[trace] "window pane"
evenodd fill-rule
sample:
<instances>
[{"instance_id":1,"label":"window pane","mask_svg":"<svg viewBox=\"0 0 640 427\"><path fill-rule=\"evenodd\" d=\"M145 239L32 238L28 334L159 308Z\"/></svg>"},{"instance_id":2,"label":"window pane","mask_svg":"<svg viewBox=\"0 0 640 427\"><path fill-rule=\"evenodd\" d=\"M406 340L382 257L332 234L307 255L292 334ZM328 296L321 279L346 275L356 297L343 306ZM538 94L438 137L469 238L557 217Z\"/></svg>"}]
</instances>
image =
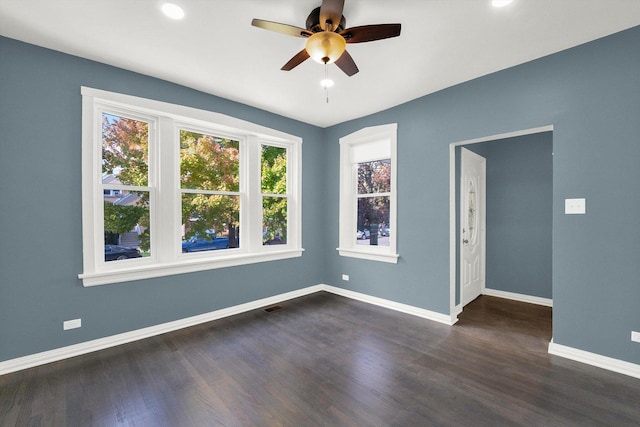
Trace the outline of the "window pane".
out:
<instances>
[{"instance_id":1,"label":"window pane","mask_svg":"<svg viewBox=\"0 0 640 427\"><path fill-rule=\"evenodd\" d=\"M239 191L239 142L224 138L180 130L180 174L181 188L220 191Z\"/></svg>"},{"instance_id":2,"label":"window pane","mask_svg":"<svg viewBox=\"0 0 640 427\"><path fill-rule=\"evenodd\" d=\"M386 159L377 161L358 163L358 194L362 194L383 193L390 192L391 163L390 159Z\"/></svg>"},{"instance_id":3,"label":"window pane","mask_svg":"<svg viewBox=\"0 0 640 427\"><path fill-rule=\"evenodd\" d=\"M389 228L389 215L390 199L387 195L383 197L362 197L358 198L357 219L356 243L359 245L368 245L389 246L389 236L391 231Z\"/></svg>"},{"instance_id":4,"label":"window pane","mask_svg":"<svg viewBox=\"0 0 640 427\"><path fill-rule=\"evenodd\" d=\"M148 123L105 113L102 113L102 169L103 175L109 175L113 177L116 183L128 185L143 186L148 186L148 135L149 127Z\"/></svg>"},{"instance_id":5,"label":"window pane","mask_svg":"<svg viewBox=\"0 0 640 427\"><path fill-rule=\"evenodd\" d=\"M267 194L286 194L287 190L286 173L287 163L286 150L285 148L263 145L261 156L261 185L262 193Z\"/></svg>"},{"instance_id":6,"label":"window pane","mask_svg":"<svg viewBox=\"0 0 640 427\"><path fill-rule=\"evenodd\" d=\"M239 247L239 220L240 200L239 196L196 194L182 194L182 211L183 231L182 252L195 252L235 248Z\"/></svg>"},{"instance_id":7,"label":"window pane","mask_svg":"<svg viewBox=\"0 0 640 427\"><path fill-rule=\"evenodd\" d=\"M287 205L288 199L284 197L263 197L263 245L286 244L287 242Z\"/></svg>"},{"instance_id":8,"label":"window pane","mask_svg":"<svg viewBox=\"0 0 640 427\"><path fill-rule=\"evenodd\" d=\"M117 195L111 195L114 193L104 194L104 236L105 246L104 251L105 261L117 261L149 255L150 232L149 223L149 192L136 192L122 191Z\"/></svg>"}]
</instances>

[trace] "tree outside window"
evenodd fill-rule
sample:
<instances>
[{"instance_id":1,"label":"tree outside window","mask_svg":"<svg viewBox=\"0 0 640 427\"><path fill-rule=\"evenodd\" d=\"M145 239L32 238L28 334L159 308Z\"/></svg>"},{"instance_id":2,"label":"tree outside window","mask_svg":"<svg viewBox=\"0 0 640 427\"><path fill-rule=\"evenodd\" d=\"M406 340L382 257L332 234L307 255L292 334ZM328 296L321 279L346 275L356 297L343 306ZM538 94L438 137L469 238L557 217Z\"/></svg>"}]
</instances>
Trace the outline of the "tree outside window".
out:
<instances>
[{"instance_id":1,"label":"tree outside window","mask_svg":"<svg viewBox=\"0 0 640 427\"><path fill-rule=\"evenodd\" d=\"M342 256L392 263L397 263L399 256L397 252L397 198L396 194L397 158L397 123L364 128L340 138L340 168L339 243L338 252Z\"/></svg>"},{"instance_id":2,"label":"tree outside window","mask_svg":"<svg viewBox=\"0 0 640 427\"><path fill-rule=\"evenodd\" d=\"M104 236L105 244L119 245L126 244L138 247L148 254L150 248L149 203L149 123L111 114L102 113L102 173L104 221ZM122 241L127 234L134 236L132 240Z\"/></svg>"},{"instance_id":3,"label":"tree outside window","mask_svg":"<svg viewBox=\"0 0 640 427\"><path fill-rule=\"evenodd\" d=\"M85 287L298 257L304 252L301 246L301 138L259 125L210 111L82 87L82 197L83 273L78 275ZM276 249L268 245L281 245Z\"/></svg>"},{"instance_id":4,"label":"tree outside window","mask_svg":"<svg viewBox=\"0 0 640 427\"><path fill-rule=\"evenodd\" d=\"M389 223L390 211L391 171L391 159L357 163L357 229L356 240L357 244L389 246L389 239L385 239L390 233Z\"/></svg>"},{"instance_id":5,"label":"tree outside window","mask_svg":"<svg viewBox=\"0 0 640 427\"><path fill-rule=\"evenodd\" d=\"M263 218L263 245L286 244L287 240L288 223L287 208L288 203L287 192L287 152L286 148L272 146L266 145L262 145L261 156L261 183Z\"/></svg>"},{"instance_id":6,"label":"tree outside window","mask_svg":"<svg viewBox=\"0 0 640 427\"><path fill-rule=\"evenodd\" d=\"M182 219L185 240L194 237L211 240L218 238L228 239L227 248L238 248L240 227L240 178L239 141L185 130L180 130L180 181L182 196ZM221 248L211 244L208 251Z\"/></svg>"}]
</instances>

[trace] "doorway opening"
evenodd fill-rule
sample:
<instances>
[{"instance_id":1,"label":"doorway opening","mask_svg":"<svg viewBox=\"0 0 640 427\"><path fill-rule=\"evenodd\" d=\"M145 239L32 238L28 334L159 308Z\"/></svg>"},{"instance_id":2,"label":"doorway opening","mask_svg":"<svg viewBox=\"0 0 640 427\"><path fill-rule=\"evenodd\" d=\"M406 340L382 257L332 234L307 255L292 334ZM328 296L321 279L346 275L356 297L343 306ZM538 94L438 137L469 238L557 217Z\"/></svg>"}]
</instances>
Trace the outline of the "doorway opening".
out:
<instances>
[{"instance_id":1,"label":"doorway opening","mask_svg":"<svg viewBox=\"0 0 640 427\"><path fill-rule=\"evenodd\" d=\"M457 142L450 145L450 294L451 322L455 323L464 306L480 295L485 295L552 307L552 210L553 188L552 135L553 125L530 129ZM486 159L486 191L482 183L463 171L463 153ZM473 256L471 235L476 235L477 254ZM483 223L482 209L486 217L486 228Z\"/></svg>"}]
</instances>

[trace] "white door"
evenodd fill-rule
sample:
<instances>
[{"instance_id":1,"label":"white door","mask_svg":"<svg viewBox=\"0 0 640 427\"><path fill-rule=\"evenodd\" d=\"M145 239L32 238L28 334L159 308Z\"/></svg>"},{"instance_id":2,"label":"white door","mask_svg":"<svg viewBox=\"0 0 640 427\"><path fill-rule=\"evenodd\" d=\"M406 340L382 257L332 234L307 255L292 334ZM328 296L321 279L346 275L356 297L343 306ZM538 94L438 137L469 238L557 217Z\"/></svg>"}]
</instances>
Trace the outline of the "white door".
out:
<instances>
[{"instance_id":1,"label":"white door","mask_svg":"<svg viewBox=\"0 0 640 427\"><path fill-rule=\"evenodd\" d=\"M460 209L460 281L461 295L460 299L463 307L480 295L484 289L485 271L485 219L486 159L462 147L461 152Z\"/></svg>"}]
</instances>

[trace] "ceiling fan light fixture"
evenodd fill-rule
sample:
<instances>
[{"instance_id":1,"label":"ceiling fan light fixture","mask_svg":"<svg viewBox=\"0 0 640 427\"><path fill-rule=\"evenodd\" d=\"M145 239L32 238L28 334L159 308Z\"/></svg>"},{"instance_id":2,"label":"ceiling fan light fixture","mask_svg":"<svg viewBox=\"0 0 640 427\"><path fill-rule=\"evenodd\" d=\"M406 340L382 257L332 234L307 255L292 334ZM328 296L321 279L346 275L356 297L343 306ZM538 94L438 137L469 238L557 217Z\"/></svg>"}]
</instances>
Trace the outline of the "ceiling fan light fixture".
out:
<instances>
[{"instance_id":1,"label":"ceiling fan light fixture","mask_svg":"<svg viewBox=\"0 0 640 427\"><path fill-rule=\"evenodd\" d=\"M315 33L308 38L306 42L305 49L313 60L321 64L329 64L335 62L344 52L346 48L346 41L341 35L334 32L326 31Z\"/></svg>"}]
</instances>

